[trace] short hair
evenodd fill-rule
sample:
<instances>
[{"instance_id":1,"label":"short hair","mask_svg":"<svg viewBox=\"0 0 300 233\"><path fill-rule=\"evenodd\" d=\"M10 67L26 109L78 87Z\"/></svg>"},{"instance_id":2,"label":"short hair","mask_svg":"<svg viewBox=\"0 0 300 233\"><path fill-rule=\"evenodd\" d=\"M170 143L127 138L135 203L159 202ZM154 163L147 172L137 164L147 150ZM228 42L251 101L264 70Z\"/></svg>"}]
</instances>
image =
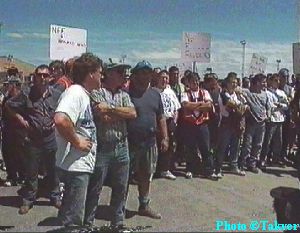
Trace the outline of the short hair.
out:
<instances>
[{"instance_id":1,"label":"short hair","mask_svg":"<svg viewBox=\"0 0 300 233\"><path fill-rule=\"evenodd\" d=\"M259 82L261 82L267 78L264 74L260 73L258 74L256 74L251 80L251 85L255 85Z\"/></svg>"},{"instance_id":2,"label":"short hair","mask_svg":"<svg viewBox=\"0 0 300 233\"><path fill-rule=\"evenodd\" d=\"M200 81L200 77L198 73L192 72L190 73L186 76L187 83L188 82L189 82L193 80L195 80Z\"/></svg>"},{"instance_id":3,"label":"short hair","mask_svg":"<svg viewBox=\"0 0 300 233\"><path fill-rule=\"evenodd\" d=\"M278 79L279 81L280 77L278 73L276 73L272 74L269 78L270 81L271 79L271 81L275 79Z\"/></svg>"},{"instance_id":4,"label":"short hair","mask_svg":"<svg viewBox=\"0 0 300 233\"><path fill-rule=\"evenodd\" d=\"M179 68L175 66L171 66L169 69L169 73L176 71L179 71Z\"/></svg>"},{"instance_id":5,"label":"short hair","mask_svg":"<svg viewBox=\"0 0 300 233\"><path fill-rule=\"evenodd\" d=\"M186 76L190 73L192 73L192 71L188 69L189 70L185 70L184 72L184 76Z\"/></svg>"},{"instance_id":6,"label":"short hair","mask_svg":"<svg viewBox=\"0 0 300 233\"><path fill-rule=\"evenodd\" d=\"M233 72L229 72L227 75L227 76L224 80L226 86L230 81L234 80L237 80L238 78L237 77L237 73Z\"/></svg>"},{"instance_id":7,"label":"short hair","mask_svg":"<svg viewBox=\"0 0 300 233\"><path fill-rule=\"evenodd\" d=\"M85 81L86 77L89 73L95 72L98 68L103 67L103 62L100 58L96 56L91 53L85 53L80 56L80 57L76 59L73 65L73 75L72 73L74 83L77 84L81 84Z\"/></svg>"},{"instance_id":8,"label":"short hair","mask_svg":"<svg viewBox=\"0 0 300 233\"><path fill-rule=\"evenodd\" d=\"M165 74L169 75L169 72L168 71L164 69L165 70L162 70L158 73L154 73L154 74L151 80L151 86L153 87L157 86L158 82L158 79L162 74L167 73Z\"/></svg>"},{"instance_id":9,"label":"short hair","mask_svg":"<svg viewBox=\"0 0 300 233\"><path fill-rule=\"evenodd\" d=\"M41 70L44 69L48 69L49 71L49 66L45 64L42 64L37 67L36 68L34 72L36 75L37 73L37 72L40 68Z\"/></svg>"},{"instance_id":10,"label":"short hair","mask_svg":"<svg viewBox=\"0 0 300 233\"><path fill-rule=\"evenodd\" d=\"M165 69L162 70L157 74L160 75L164 73L167 73L165 74L169 75L169 72Z\"/></svg>"},{"instance_id":11,"label":"short hair","mask_svg":"<svg viewBox=\"0 0 300 233\"><path fill-rule=\"evenodd\" d=\"M64 75L65 73L65 66L63 62L64 61L56 60L54 61L52 61L49 65L49 69L60 70L61 70L61 74Z\"/></svg>"},{"instance_id":12,"label":"short hair","mask_svg":"<svg viewBox=\"0 0 300 233\"><path fill-rule=\"evenodd\" d=\"M207 83L213 81L218 80L218 78L217 74L213 73L206 73L204 76L204 82Z\"/></svg>"},{"instance_id":13,"label":"short hair","mask_svg":"<svg viewBox=\"0 0 300 233\"><path fill-rule=\"evenodd\" d=\"M72 58L68 60L67 60L65 64L65 74L70 78L72 75L73 66L76 59L77 58Z\"/></svg>"}]
</instances>

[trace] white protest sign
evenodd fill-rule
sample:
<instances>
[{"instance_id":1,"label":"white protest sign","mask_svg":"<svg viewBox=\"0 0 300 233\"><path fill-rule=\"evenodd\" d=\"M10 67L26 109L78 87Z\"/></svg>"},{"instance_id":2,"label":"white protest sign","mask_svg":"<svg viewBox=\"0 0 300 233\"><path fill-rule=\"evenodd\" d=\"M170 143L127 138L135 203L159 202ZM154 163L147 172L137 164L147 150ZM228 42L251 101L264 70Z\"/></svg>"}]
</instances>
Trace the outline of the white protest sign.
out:
<instances>
[{"instance_id":1,"label":"white protest sign","mask_svg":"<svg viewBox=\"0 0 300 233\"><path fill-rule=\"evenodd\" d=\"M300 43L293 43L293 70L294 74L300 74Z\"/></svg>"},{"instance_id":2,"label":"white protest sign","mask_svg":"<svg viewBox=\"0 0 300 233\"><path fill-rule=\"evenodd\" d=\"M205 63L209 63L210 61L211 36L207 33L187 32L183 32L183 37L181 49L181 59L184 60L188 60L194 62Z\"/></svg>"},{"instance_id":3,"label":"white protest sign","mask_svg":"<svg viewBox=\"0 0 300 233\"><path fill-rule=\"evenodd\" d=\"M252 59L250 64L249 73L250 74L265 73L267 62L267 58L261 55L254 53L253 54Z\"/></svg>"},{"instance_id":4,"label":"white protest sign","mask_svg":"<svg viewBox=\"0 0 300 233\"><path fill-rule=\"evenodd\" d=\"M50 59L53 60L60 60L67 59L71 58L75 56L80 56L81 54L86 52L87 48L87 30L83 29L73 28L63 26L55 25L50 25Z\"/></svg>"}]
</instances>

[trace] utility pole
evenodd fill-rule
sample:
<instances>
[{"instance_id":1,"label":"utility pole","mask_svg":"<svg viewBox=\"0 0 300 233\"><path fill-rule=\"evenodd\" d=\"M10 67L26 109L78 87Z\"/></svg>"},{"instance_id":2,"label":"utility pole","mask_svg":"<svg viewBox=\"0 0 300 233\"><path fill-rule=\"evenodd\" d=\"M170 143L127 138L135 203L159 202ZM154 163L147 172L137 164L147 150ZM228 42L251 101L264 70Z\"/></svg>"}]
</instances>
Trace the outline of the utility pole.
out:
<instances>
[{"instance_id":1,"label":"utility pole","mask_svg":"<svg viewBox=\"0 0 300 233\"><path fill-rule=\"evenodd\" d=\"M242 54L242 77L240 78L244 78L245 72L245 50L246 42L247 41L243 40L239 42L241 43L243 49Z\"/></svg>"},{"instance_id":2,"label":"utility pole","mask_svg":"<svg viewBox=\"0 0 300 233\"><path fill-rule=\"evenodd\" d=\"M192 70L193 72L197 72L196 61L192 62Z\"/></svg>"},{"instance_id":3,"label":"utility pole","mask_svg":"<svg viewBox=\"0 0 300 233\"><path fill-rule=\"evenodd\" d=\"M278 59L276 60L277 64L277 73L279 71L280 67L281 59Z\"/></svg>"},{"instance_id":4,"label":"utility pole","mask_svg":"<svg viewBox=\"0 0 300 233\"><path fill-rule=\"evenodd\" d=\"M3 25L4 25L3 22L0 22L0 56L1 54L1 44L2 46L1 40L1 36Z\"/></svg>"}]
</instances>

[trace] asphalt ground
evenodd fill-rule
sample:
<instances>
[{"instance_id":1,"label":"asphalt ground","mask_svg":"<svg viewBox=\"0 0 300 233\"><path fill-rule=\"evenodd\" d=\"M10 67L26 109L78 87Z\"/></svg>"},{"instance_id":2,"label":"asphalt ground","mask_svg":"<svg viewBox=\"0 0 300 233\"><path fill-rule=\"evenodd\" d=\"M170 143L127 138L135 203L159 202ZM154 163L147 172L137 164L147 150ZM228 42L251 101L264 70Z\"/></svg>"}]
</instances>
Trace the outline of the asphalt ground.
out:
<instances>
[{"instance_id":1,"label":"asphalt ground","mask_svg":"<svg viewBox=\"0 0 300 233\"><path fill-rule=\"evenodd\" d=\"M295 169L289 167L285 168L271 167L266 172L257 174L249 173L244 177L237 176L232 174L226 174L220 181L213 181L197 177L190 180L185 179L183 172L177 171L177 180L173 181L164 179L154 179L151 188L151 207L161 213L163 217L161 220L155 220L137 215L138 203L138 198L137 187L134 185L130 185L129 195L127 205L128 214L125 224L130 227L143 226L149 226L143 231L152 232L205 232L218 231L216 227L217 221L233 224L245 224L248 232L249 230L251 221L257 221L266 220L272 224L277 219L273 207L273 200L270 194L270 190L277 187L282 186L297 188L299 185ZM17 194L17 190L21 187L6 187L0 186L0 231L19 232L44 232L59 228L59 226L55 226L55 218L57 214L57 209L49 205L49 200L45 198L39 198L34 207L25 215L18 215L18 208L21 202ZM101 226L109 223L109 214L110 188L104 187L101 197L97 214L96 225ZM3 180L5 177L5 173L1 171L0 176ZM225 231L225 228L220 227L220 231Z\"/></svg>"}]
</instances>

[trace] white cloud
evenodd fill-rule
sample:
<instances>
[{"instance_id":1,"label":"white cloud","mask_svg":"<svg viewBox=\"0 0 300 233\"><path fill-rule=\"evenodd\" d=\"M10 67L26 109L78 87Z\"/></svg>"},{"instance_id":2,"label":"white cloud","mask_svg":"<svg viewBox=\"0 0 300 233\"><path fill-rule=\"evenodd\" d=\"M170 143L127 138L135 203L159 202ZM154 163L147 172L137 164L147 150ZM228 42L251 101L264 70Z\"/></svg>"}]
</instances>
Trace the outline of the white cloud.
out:
<instances>
[{"instance_id":1,"label":"white cloud","mask_svg":"<svg viewBox=\"0 0 300 233\"><path fill-rule=\"evenodd\" d=\"M180 41L171 41L159 39L161 40L150 43L150 41L144 42L145 41L136 42L134 49L129 51L127 54L127 62L135 63L138 61L145 59L151 62L155 66L163 66L161 67L177 64L180 59ZM242 47L239 42L227 40L217 40L212 41L211 58L211 63L197 64L198 72L202 75L207 67L212 67L214 72L218 74L220 78L224 78L227 74L227 73L232 71L241 75L242 57ZM292 44L288 43L283 43L273 42L267 43L247 42L246 46L245 65L245 74L248 75L248 72L253 53L258 53L268 58L268 61L266 69L266 73L273 73L277 71L277 65L276 60L281 59L280 67L287 67L292 73Z\"/></svg>"},{"instance_id":2,"label":"white cloud","mask_svg":"<svg viewBox=\"0 0 300 233\"><path fill-rule=\"evenodd\" d=\"M49 37L49 35L44 33L35 33L37 32L29 33L22 33L15 32L11 33L7 33L6 35L11 38L15 38L19 39L28 38L45 39L48 39Z\"/></svg>"},{"instance_id":3,"label":"white cloud","mask_svg":"<svg viewBox=\"0 0 300 233\"><path fill-rule=\"evenodd\" d=\"M6 34L8 37L15 38L19 38L17 39L23 38L23 35L20 33L8 33Z\"/></svg>"}]
</instances>

